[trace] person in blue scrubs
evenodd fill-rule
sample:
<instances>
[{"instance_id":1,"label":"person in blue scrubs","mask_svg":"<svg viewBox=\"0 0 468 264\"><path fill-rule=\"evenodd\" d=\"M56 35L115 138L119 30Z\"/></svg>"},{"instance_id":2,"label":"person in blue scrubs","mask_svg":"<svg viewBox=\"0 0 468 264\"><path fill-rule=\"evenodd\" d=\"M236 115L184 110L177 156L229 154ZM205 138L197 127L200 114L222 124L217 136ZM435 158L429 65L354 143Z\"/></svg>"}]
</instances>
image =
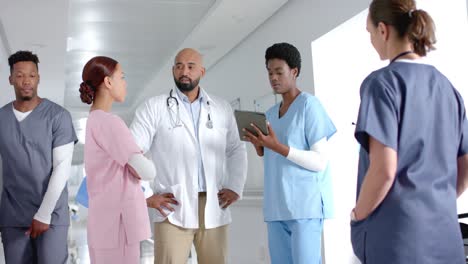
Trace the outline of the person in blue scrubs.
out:
<instances>
[{"instance_id":1,"label":"person in blue scrubs","mask_svg":"<svg viewBox=\"0 0 468 264\"><path fill-rule=\"evenodd\" d=\"M375 0L370 4L367 26L372 44L382 60L390 60L389 65L370 74L362 84L360 92L361 100L355 136L361 147L358 168L357 203L351 214L351 239L354 252L362 263L380 264L401 263L447 264L464 264L465 259L461 234L457 218L456 198L466 189L468 176L468 131L463 100L447 78L434 67L424 62L423 57L434 48L435 39L433 22L428 13L416 8L414 0Z\"/></svg>"},{"instance_id":2,"label":"person in blue scrubs","mask_svg":"<svg viewBox=\"0 0 468 264\"><path fill-rule=\"evenodd\" d=\"M301 59L299 51L292 45L287 43L277 43L266 50L265 58L271 86L275 93L282 95L282 102L269 109L266 114L268 122L269 135L263 135L255 124L251 129L252 133L246 130L246 138L254 145L259 156L264 156L264 219L267 224L270 256L272 264L310 264L321 263L321 236L323 225L323 219L331 217L333 209L332 205L331 180L326 152L328 139L336 132L335 127L318 99L309 93L301 91L297 86L296 80L300 73L301 65Z\"/></svg>"}]
</instances>

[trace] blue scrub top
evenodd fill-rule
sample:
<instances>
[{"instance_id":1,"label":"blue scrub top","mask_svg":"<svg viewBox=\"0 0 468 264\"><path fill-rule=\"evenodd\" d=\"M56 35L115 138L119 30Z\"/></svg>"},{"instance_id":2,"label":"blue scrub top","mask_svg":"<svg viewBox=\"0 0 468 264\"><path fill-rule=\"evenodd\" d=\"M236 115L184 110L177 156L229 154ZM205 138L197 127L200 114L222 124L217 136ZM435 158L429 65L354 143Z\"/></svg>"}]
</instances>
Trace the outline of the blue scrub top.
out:
<instances>
[{"instance_id":1,"label":"blue scrub top","mask_svg":"<svg viewBox=\"0 0 468 264\"><path fill-rule=\"evenodd\" d=\"M369 136L398 152L398 162L396 176L393 186L381 204L366 220L352 224L352 238L354 251L363 263L421 263L460 264L465 263L462 240L457 217L456 203L457 157L468 153L468 132L463 101L459 94L445 76L432 66L419 63L398 61L369 75L361 86L361 102L355 135L361 146L358 171L357 195L369 166Z\"/></svg>"},{"instance_id":2,"label":"blue scrub top","mask_svg":"<svg viewBox=\"0 0 468 264\"><path fill-rule=\"evenodd\" d=\"M328 166L323 172L316 172L308 170L290 161L285 157L265 147L264 158L264 221L282 221L298 219L321 218L331 217L333 211L331 178ZM281 143L300 150L309 150L315 143L324 138L330 138L337 130L317 98L305 92L301 92L292 103L286 113L280 119L279 114L280 103L276 105L267 111L266 115L269 122L278 139Z\"/></svg>"}]
</instances>

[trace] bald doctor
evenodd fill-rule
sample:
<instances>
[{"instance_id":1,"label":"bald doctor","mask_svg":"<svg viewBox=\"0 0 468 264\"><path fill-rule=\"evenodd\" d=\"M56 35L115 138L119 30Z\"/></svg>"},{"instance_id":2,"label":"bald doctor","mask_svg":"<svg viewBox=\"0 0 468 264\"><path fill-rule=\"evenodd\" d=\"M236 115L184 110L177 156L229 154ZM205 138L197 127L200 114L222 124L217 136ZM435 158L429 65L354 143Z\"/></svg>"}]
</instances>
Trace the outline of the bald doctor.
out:
<instances>
[{"instance_id":1,"label":"bald doctor","mask_svg":"<svg viewBox=\"0 0 468 264\"><path fill-rule=\"evenodd\" d=\"M172 70L176 87L162 95L151 98L137 109L131 130L139 147L145 152L150 152L156 167L156 175L153 185L155 194L147 199L147 206L156 209L156 214L154 235L155 239L155 263L186 264L192 243L194 243L200 264L227 263L227 227L231 220L229 206L241 197L247 173L247 156L245 146L240 140L235 119L229 103L217 97L210 95L198 85L205 72L201 55L194 49L183 49L176 56Z\"/></svg>"}]
</instances>

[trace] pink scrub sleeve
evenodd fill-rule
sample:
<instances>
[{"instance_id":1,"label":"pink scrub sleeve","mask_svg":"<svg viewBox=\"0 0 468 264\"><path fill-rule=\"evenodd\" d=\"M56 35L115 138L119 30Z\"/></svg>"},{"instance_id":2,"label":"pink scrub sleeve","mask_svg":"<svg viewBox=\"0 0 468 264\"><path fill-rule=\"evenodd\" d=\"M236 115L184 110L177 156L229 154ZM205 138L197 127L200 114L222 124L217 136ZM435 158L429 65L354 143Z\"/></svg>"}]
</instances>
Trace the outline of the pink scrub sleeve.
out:
<instances>
[{"instance_id":1,"label":"pink scrub sleeve","mask_svg":"<svg viewBox=\"0 0 468 264\"><path fill-rule=\"evenodd\" d=\"M109 115L98 122L101 124L100 135L95 135L99 137L99 139L97 142L108 155L119 164L124 167L128 162L131 156L135 154L142 153L140 149L136 144L134 139L131 133L125 123L118 117L113 115Z\"/></svg>"}]
</instances>

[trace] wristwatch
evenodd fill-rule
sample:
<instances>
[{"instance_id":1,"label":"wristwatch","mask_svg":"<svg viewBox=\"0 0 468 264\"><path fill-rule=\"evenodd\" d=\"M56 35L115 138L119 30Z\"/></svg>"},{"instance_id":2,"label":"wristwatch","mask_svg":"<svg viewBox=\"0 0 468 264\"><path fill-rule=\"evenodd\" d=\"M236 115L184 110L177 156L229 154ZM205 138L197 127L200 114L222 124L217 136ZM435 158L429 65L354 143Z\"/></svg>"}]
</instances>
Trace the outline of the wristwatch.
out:
<instances>
[{"instance_id":1,"label":"wristwatch","mask_svg":"<svg viewBox=\"0 0 468 264\"><path fill-rule=\"evenodd\" d=\"M357 221L355 211L356 210L352 209L350 216L351 221Z\"/></svg>"}]
</instances>

